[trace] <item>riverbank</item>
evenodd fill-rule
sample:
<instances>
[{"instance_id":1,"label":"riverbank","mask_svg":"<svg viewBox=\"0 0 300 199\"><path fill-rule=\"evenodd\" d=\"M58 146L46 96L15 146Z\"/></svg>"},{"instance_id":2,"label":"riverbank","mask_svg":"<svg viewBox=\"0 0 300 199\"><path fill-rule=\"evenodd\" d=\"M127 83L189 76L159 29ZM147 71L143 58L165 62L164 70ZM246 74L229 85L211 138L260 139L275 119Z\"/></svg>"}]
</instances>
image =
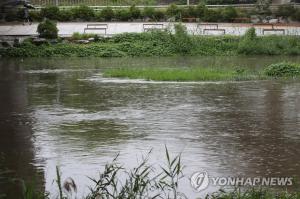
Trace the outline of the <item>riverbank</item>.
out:
<instances>
[{"instance_id":1,"label":"riverbank","mask_svg":"<svg viewBox=\"0 0 300 199\"><path fill-rule=\"evenodd\" d=\"M259 37L254 34L249 36L189 36L181 26L173 35L167 31L157 31L142 33L126 33L117 35L110 38L98 37L92 42L88 44L79 44L73 41L66 40L50 41L45 44L39 45L35 45L29 39L21 44L14 47L0 48L0 56L5 57L120 57L157 56L190 55L212 55L223 56L246 55L300 55L300 40L298 36L271 36Z\"/></svg>"}]
</instances>

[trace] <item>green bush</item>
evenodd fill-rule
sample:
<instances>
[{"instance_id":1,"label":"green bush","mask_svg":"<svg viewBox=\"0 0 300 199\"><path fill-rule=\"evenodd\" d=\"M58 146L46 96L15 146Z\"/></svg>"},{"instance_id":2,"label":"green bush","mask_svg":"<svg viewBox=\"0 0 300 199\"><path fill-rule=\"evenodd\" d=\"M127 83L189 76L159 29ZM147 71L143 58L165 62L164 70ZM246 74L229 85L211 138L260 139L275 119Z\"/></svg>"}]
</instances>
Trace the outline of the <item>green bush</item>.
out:
<instances>
[{"instance_id":1,"label":"green bush","mask_svg":"<svg viewBox=\"0 0 300 199\"><path fill-rule=\"evenodd\" d=\"M156 21L165 20L166 16L165 18L165 12L161 11L163 10L156 9L158 10L155 10L154 14L154 18Z\"/></svg>"},{"instance_id":2,"label":"green bush","mask_svg":"<svg viewBox=\"0 0 300 199\"><path fill-rule=\"evenodd\" d=\"M231 0L206 0L206 4L211 5L220 5L229 4L233 4L237 1Z\"/></svg>"},{"instance_id":3,"label":"green bush","mask_svg":"<svg viewBox=\"0 0 300 199\"><path fill-rule=\"evenodd\" d=\"M8 12L5 17L5 21L9 22L18 21L21 19L19 18L17 12L13 11L10 12Z\"/></svg>"},{"instance_id":4,"label":"green bush","mask_svg":"<svg viewBox=\"0 0 300 199\"><path fill-rule=\"evenodd\" d=\"M275 13L277 17L282 17L286 19L293 16L293 15L296 11L296 10L293 6L289 5L283 5L279 6L279 7Z\"/></svg>"},{"instance_id":5,"label":"green bush","mask_svg":"<svg viewBox=\"0 0 300 199\"><path fill-rule=\"evenodd\" d=\"M39 37L49 39L56 39L58 36L58 30L55 22L51 21L47 19L46 20L42 22L38 25L37 32L39 33Z\"/></svg>"},{"instance_id":6,"label":"green bush","mask_svg":"<svg viewBox=\"0 0 300 199\"><path fill-rule=\"evenodd\" d=\"M152 7L145 7L142 13L143 17L146 18L155 19L155 9Z\"/></svg>"},{"instance_id":7,"label":"green bush","mask_svg":"<svg viewBox=\"0 0 300 199\"><path fill-rule=\"evenodd\" d=\"M206 5L202 3L201 3L197 5L196 10L196 14L197 12L196 16L200 18L203 18L207 9Z\"/></svg>"},{"instance_id":8,"label":"green bush","mask_svg":"<svg viewBox=\"0 0 300 199\"><path fill-rule=\"evenodd\" d=\"M52 20L58 20L59 18L60 12L58 7L56 6L48 6L46 7L41 9L40 13L43 18L46 18Z\"/></svg>"},{"instance_id":9,"label":"green bush","mask_svg":"<svg viewBox=\"0 0 300 199\"><path fill-rule=\"evenodd\" d=\"M238 14L235 8L233 7L226 7L226 8L222 10L221 15L222 13L222 18L223 22L232 22L234 19L235 18L239 15Z\"/></svg>"},{"instance_id":10,"label":"green bush","mask_svg":"<svg viewBox=\"0 0 300 199\"><path fill-rule=\"evenodd\" d=\"M87 6L83 5L80 6L75 8L74 8L71 10L73 14L74 19L78 19L82 21L89 21L93 19L95 15L94 10Z\"/></svg>"},{"instance_id":11,"label":"green bush","mask_svg":"<svg viewBox=\"0 0 300 199\"><path fill-rule=\"evenodd\" d=\"M131 19L139 19L141 17L141 13L140 9L133 5L129 8L129 10Z\"/></svg>"},{"instance_id":12,"label":"green bush","mask_svg":"<svg viewBox=\"0 0 300 199\"><path fill-rule=\"evenodd\" d=\"M253 27L252 27L248 29L243 37L243 39L248 40L255 40L257 38L256 29Z\"/></svg>"},{"instance_id":13,"label":"green bush","mask_svg":"<svg viewBox=\"0 0 300 199\"><path fill-rule=\"evenodd\" d=\"M197 10L196 8L192 6L190 6L183 8L181 11L181 15L183 18L196 17L197 17Z\"/></svg>"},{"instance_id":14,"label":"green bush","mask_svg":"<svg viewBox=\"0 0 300 199\"><path fill-rule=\"evenodd\" d=\"M222 15L220 9L216 10L210 9L206 9L204 15L203 20L207 22L218 22L222 20Z\"/></svg>"},{"instance_id":15,"label":"green bush","mask_svg":"<svg viewBox=\"0 0 300 199\"><path fill-rule=\"evenodd\" d=\"M300 21L300 9L296 9L292 17L292 19L296 21Z\"/></svg>"},{"instance_id":16,"label":"green bush","mask_svg":"<svg viewBox=\"0 0 300 199\"><path fill-rule=\"evenodd\" d=\"M19 9L15 10L11 10L11 11L6 13L5 18L5 20L9 22L16 21L23 21L24 17L24 10L22 9Z\"/></svg>"},{"instance_id":17,"label":"green bush","mask_svg":"<svg viewBox=\"0 0 300 199\"><path fill-rule=\"evenodd\" d=\"M61 10L59 13L59 19L57 20L62 21L71 21L73 18L73 13L69 10Z\"/></svg>"},{"instance_id":18,"label":"green bush","mask_svg":"<svg viewBox=\"0 0 300 199\"><path fill-rule=\"evenodd\" d=\"M40 12L32 11L30 11L29 14L32 20L34 21L38 21L39 22L43 20L43 17L42 17Z\"/></svg>"},{"instance_id":19,"label":"green bush","mask_svg":"<svg viewBox=\"0 0 300 199\"><path fill-rule=\"evenodd\" d=\"M175 28L174 40L175 48L177 52L185 54L189 54L191 51L193 47L193 44L191 39L187 32L187 31L186 27L181 24L177 24L173 27Z\"/></svg>"},{"instance_id":20,"label":"green bush","mask_svg":"<svg viewBox=\"0 0 300 199\"><path fill-rule=\"evenodd\" d=\"M166 11L166 15L169 17L173 17L177 18L181 17L179 16L180 14L180 8L177 8L179 7L175 4L170 4L167 9Z\"/></svg>"},{"instance_id":21,"label":"green bush","mask_svg":"<svg viewBox=\"0 0 300 199\"><path fill-rule=\"evenodd\" d=\"M131 15L128 9L119 9L121 10L117 10L115 16L116 14L116 19L120 21L128 21L131 17Z\"/></svg>"},{"instance_id":22,"label":"green bush","mask_svg":"<svg viewBox=\"0 0 300 199\"><path fill-rule=\"evenodd\" d=\"M101 12L101 15L100 15L105 21L109 21L113 19L115 14L114 13L113 9L109 7L104 8Z\"/></svg>"},{"instance_id":23,"label":"green bush","mask_svg":"<svg viewBox=\"0 0 300 199\"><path fill-rule=\"evenodd\" d=\"M300 66L295 64L288 63L282 62L284 63L273 64L269 66L265 69L265 74L268 76L276 77L280 77L299 76L300 74Z\"/></svg>"}]
</instances>

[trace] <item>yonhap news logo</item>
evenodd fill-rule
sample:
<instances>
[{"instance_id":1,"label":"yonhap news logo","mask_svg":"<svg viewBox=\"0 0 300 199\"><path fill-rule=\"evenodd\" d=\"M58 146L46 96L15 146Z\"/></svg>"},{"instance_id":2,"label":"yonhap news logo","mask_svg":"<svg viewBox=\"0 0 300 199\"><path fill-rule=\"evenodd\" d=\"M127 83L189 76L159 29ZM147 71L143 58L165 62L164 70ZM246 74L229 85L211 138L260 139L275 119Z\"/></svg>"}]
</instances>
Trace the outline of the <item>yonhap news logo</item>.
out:
<instances>
[{"instance_id":1,"label":"yonhap news logo","mask_svg":"<svg viewBox=\"0 0 300 199\"><path fill-rule=\"evenodd\" d=\"M191 186L196 190L194 191L200 192L206 189L209 185L216 186L292 186L293 184L293 178L291 177L252 177L254 178L248 177L215 177L209 176L207 172L205 171L199 171L201 172L196 172L191 176L190 180Z\"/></svg>"}]
</instances>

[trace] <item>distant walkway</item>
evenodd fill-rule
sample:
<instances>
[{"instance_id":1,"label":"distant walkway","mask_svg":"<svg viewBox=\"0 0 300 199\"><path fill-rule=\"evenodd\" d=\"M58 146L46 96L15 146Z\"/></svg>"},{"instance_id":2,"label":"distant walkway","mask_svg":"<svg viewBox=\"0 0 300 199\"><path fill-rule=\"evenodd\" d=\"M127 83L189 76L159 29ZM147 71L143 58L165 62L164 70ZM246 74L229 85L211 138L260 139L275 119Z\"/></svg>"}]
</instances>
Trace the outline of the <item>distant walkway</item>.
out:
<instances>
[{"instance_id":1,"label":"distant walkway","mask_svg":"<svg viewBox=\"0 0 300 199\"><path fill-rule=\"evenodd\" d=\"M83 33L88 24L107 24L106 31L102 28L91 28L86 30L86 33L94 33L101 34L109 36L122 33L128 32L135 33L139 33L155 28L168 28L173 31L174 23L162 22L155 23L149 22L118 22L112 23L88 22L81 22L75 23L58 23L59 35L63 37L71 36L75 32ZM250 24L242 24L220 23L212 23L208 24L200 23L182 23L187 27L189 34L202 35L243 35L249 27L253 26ZM38 32L36 32L38 24L36 23L31 25L13 24L0 24L0 36L36 36ZM255 25L256 31L258 35L276 34L293 35L300 35L300 26L295 24L281 25L275 25L267 24L265 25Z\"/></svg>"}]
</instances>

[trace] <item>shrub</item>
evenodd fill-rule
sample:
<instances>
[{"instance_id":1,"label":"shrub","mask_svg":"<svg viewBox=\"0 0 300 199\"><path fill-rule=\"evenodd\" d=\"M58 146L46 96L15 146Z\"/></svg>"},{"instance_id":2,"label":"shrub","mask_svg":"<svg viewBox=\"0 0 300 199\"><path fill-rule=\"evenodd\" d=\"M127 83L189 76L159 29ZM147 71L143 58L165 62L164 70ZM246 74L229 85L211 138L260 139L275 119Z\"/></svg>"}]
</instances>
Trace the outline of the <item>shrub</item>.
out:
<instances>
[{"instance_id":1,"label":"shrub","mask_svg":"<svg viewBox=\"0 0 300 199\"><path fill-rule=\"evenodd\" d=\"M59 19L57 20L62 21L71 21L73 18L73 13L69 10L61 10L59 14Z\"/></svg>"},{"instance_id":2,"label":"shrub","mask_svg":"<svg viewBox=\"0 0 300 199\"><path fill-rule=\"evenodd\" d=\"M48 7L42 8L40 13L43 18L46 18L52 20L58 20L59 18L60 12L58 7L56 6L46 6Z\"/></svg>"},{"instance_id":3,"label":"shrub","mask_svg":"<svg viewBox=\"0 0 300 199\"><path fill-rule=\"evenodd\" d=\"M300 66L295 64L287 63L284 62L282 63L273 64L269 66L265 69L265 73L267 76L278 77L298 76L300 75Z\"/></svg>"},{"instance_id":4,"label":"shrub","mask_svg":"<svg viewBox=\"0 0 300 199\"><path fill-rule=\"evenodd\" d=\"M164 12L161 10L155 10L154 15L154 19L157 21L161 20L165 20L165 12Z\"/></svg>"},{"instance_id":5,"label":"shrub","mask_svg":"<svg viewBox=\"0 0 300 199\"><path fill-rule=\"evenodd\" d=\"M300 9L296 9L295 13L293 14L292 19L296 21L300 21Z\"/></svg>"},{"instance_id":6,"label":"shrub","mask_svg":"<svg viewBox=\"0 0 300 199\"><path fill-rule=\"evenodd\" d=\"M114 12L112 8L108 7L104 8L101 12L101 15L100 15L105 21L109 21L114 18Z\"/></svg>"},{"instance_id":7,"label":"shrub","mask_svg":"<svg viewBox=\"0 0 300 199\"><path fill-rule=\"evenodd\" d=\"M189 35L188 35L186 27L181 24L177 24L173 27L175 28L174 41L176 51L180 53L190 53L192 49L193 44Z\"/></svg>"},{"instance_id":8,"label":"shrub","mask_svg":"<svg viewBox=\"0 0 300 199\"><path fill-rule=\"evenodd\" d=\"M30 11L29 14L32 20L34 21L38 21L39 22L43 20L43 17L42 17L40 12L32 11Z\"/></svg>"},{"instance_id":9,"label":"shrub","mask_svg":"<svg viewBox=\"0 0 300 199\"><path fill-rule=\"evenodd\" d=\"M206 0L206 3L209 5L220 5L229 4L233 4L236 2L233 0Z\"/></svg>"},{"instance_id":10,"label":"shrub","mask_svg":"<svg viewBox=\"0 0 300 199\"><path fill-rule=\"evenodd\" d=\"M38 25L37 32L39 33L39 37L49 39L56 39L58 36L58 30L55 22L51 21L47 19L46 20L42 22Z\"/></svg>"},{"instance_id":11,"label":"shrub","mask_svg":"<svg viewBox=\"0 0 300 199\"><path fill-rule=\"evenodd\" d=\"M151 7L145 7L142 14L144 18L148 18L152 19L156 18L154 17L155 15L155 9Z\"/></svg>"},{"instance_id":12,"label":"shrub","mask_svg":"<svg viewBox=\"0 0 300 199\"><path fill-rule=\"evenodd\" d=\"M275 13L277 17L282 17L286 19L293 16L293 15L296 11L296 10L293 6L289 5L283 5L279 6L279 7Z\"/></svg>"},{"instance_id":13,"label":"shrub","mask_svg":"<svg viewBox=\"0 0 300 199\"><path fill-rule=\"evenodd\" d=\"M180 10L176 4L170 4L167 9L166 11L166 15L169 17L173 17L178 18L180 14Z\"/></svg>"},{"instance_id":14,"label":"shrub","mask_svg":"<svg viewBox=\"0 0 300 199\"><path fill-rule=\"evenodd\" d=\"M18 12L12 11L8 13L7 13L5 17L5 21L9 22L16 21L20 20L17 13Z\"/></svg>"},{"instance_id":15,"label":"shrub","mask_svg":"<svg viewBox=\"0 0 300 199\"><path fill-rule=\"evenodd\" d=\"M196 10L196 16L200 18L203 18L207 9L206 5L202 3L201 3L197 5Z\"/></svg>"},{"instance_id":16,"label":"shrub","mask_svg":"<svg viewBox=\"0 0 300 199\"><path fill-rule=\"evenodd\" d=\"M186 17L196 17L197 15L197 10L196 8L192 6L188 6L181 10L181 16L185 18Z\"/></svg>"},{"instance_id":17,"label":"shrub","mask_svg":"<svg viewBox=\"0 0 300 199\"><path fill-rule=\"evenodd\" d=\"M131 16L129 10L125 9L119 9L121 10L117 10L116 13L116 19L122 21L127 21L129 20Z\"/></svg>"},{"instance_id":18,"label":"shrub","mask_svg":"<svg viewBox=\"0 0 300 199\"><path fill-rule=\"evenodd\" d=\"M136 7L134 5L130 7L129 10L131 18L132 19L137 19L141 17L141 13L140 9Z\"/></svg>"},{"instance_id":19,"label":"shrub","mask_svg":"<svg viewBox=\"0 0 300 199\"><path fill-rule=\"evenodd\" d=\"M255 40L257 37L256 33L256 29L253 27L252 27L248 29L243 37L243 39L248 40Z\"/></svg>"},{"instance_id":20,"label":"shrub","mask_svg":"<svg viewBox=\"0 0 300 199\"><path fill-rule=\"evenodd\" d=\"M92 10L94 9L92 9L87 6L82 5L80 6L72 9L72 12L75 19L79 19L84 21L88 21L92 20L95 15L94 11Z\"/></svg>"},{"instance_id":21,"label":"shrub","mask_svg":"<svg viewBox=\"0 0 300 199\"><path fill-rule=\"evenodd\" d=\"M204 15L203 20L207 22L219 22L222 18L222 16L220 10L206 9Z\"/></svg>"},{"instance_id":22,"label":"shrub","mask_svg":"<svg viewBox=\"0 0 300 199\"><path fill-rule=\"evenodd\" d=\"M228 22L232 22L234 18L236 18L238 15L236 9L233 7L226 7L226 8L222 10L222 17L223 21Z\"/></svg>"}]
</instances>

